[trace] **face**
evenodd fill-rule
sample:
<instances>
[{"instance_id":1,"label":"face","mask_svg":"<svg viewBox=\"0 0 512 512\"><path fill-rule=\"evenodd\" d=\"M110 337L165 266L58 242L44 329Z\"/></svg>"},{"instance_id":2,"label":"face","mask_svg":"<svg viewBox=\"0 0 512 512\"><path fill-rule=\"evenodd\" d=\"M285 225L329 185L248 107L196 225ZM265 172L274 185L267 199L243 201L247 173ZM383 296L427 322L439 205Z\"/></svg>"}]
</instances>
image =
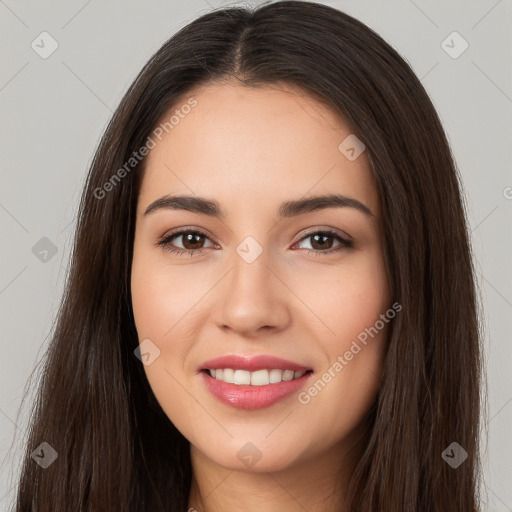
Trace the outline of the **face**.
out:
<instances>
[{"instance_id":1,"label":"face","mask_svg":"<svg viewBox=\"0 0 512 512\"><path fill-rule=\"evenodd\" d=\"M191 443L192 451L212 464L235 470L274 471L343 453L375 398L381 373L391 308L381 237L379 200L365 153L343 119L317 101L289 86L252 88L234 84L218 84L194 89L186 99L195 98L194 108L181 108L182 115L149 152L138 201L131 283L134 316L142 353L148 353L144 367L150 386L166 415ZM316 196L338 197L337 201L313 201Z\"/></svg>"}]
</instances>

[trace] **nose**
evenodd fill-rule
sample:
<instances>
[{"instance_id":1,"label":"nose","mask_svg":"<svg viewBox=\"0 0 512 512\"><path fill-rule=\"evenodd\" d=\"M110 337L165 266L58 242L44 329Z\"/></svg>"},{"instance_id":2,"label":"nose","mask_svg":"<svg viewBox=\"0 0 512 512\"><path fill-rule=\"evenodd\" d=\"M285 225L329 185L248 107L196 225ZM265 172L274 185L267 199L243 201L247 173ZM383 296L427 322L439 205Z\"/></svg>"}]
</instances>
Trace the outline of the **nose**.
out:
<instances>
[{"instance_id":1,"label":"nose","mask_svg":"<svg viewBox=\"0 0 512 512\"><path fill-rule=\"evenodd\" d=\"M284 280L275 269L265 251L254 261L249 263L237 254L233 256L232 267L216 292L214 318L218 327L224 330L230 330L244 337L256 337L262 334L268 335L270 331L278 332L286 328L290 322L290 309L288 303L291 293L283 282Z\"/></svg>"}]
</instances>

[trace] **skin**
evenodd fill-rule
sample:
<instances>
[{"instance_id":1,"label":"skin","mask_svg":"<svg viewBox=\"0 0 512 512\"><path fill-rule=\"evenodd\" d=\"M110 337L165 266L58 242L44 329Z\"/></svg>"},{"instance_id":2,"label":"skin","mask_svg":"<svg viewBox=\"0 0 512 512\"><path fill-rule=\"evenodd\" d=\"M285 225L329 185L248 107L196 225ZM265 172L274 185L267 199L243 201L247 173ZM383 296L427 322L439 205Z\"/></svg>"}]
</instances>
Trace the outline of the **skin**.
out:
<instances>
[{"instance_id":1,"label":"skin","mask_svg":"<svg viewBox=\"0 0 512 512\"><path fill-rule=\"evenodd\" d=\"M341 117L302 91L287 85L252 88L229 82L196 88L189 94L199 102L149 153L138 201L131 283L134 316L140 341L148 338L160 349L160 355L144 369L152 389L166 415L190 442L194 475L189 504L200 512L228 510L259 511L335 511L335 501L343 492L346 482L364 447L362 420L376 398L385 352L387 325L305 406L294 395L267 408L249 411L229 407L210 394L197 371L205 360L228 354L269 354L305 365L316 371L312 383L330 368L364 329L372 326L391 305L381 237L379 199L365 152L350 162L337 147L353 131ZM352 207L322 209L279 220L278 211L281 202L336 192L363 202L374 214L373 218ZM148 205L165 194L195 195L217 200L227 215L223 220L184 210L162 209L143 215ZM173 229L184 227L204 231L208 236L190 241L179 235L169 243L184 250L202 247L203 253L175 255L155 244ZM315 244L311 235L329 227L354 240L352 248L326 254L341 246L335 236L327 238L323 246ZM235 250L250 235L262 246L263 253L249 265ZM243 463L236 453L250 441L262 455L252 468Z\"/></svg>"}]
</instances>

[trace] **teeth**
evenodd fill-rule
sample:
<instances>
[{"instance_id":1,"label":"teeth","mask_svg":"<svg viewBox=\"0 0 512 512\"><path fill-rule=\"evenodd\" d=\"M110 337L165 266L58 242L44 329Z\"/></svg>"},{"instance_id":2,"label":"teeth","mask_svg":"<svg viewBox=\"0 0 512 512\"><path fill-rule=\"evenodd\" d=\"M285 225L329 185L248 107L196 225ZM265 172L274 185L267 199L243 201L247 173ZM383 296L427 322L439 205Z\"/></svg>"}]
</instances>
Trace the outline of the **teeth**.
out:
<instances>
[{"instance_id":1,"label":"teeth","mask_svg":"<svg viewBox=\"0 0 512 512\"><path fill-rule=\"evenodd\" d=\"M225 382L229 383L233 383L234 381L234 375L235 371L232 369L224 369L223 372L222 380Z\"/></svg>"},{"instance_id":2,"label":"teeth","mask_svg":"<svg viewBox=\"0 0 512 512\"><path fill-rule=\"evenodd\" d=\"M283 372L282 379L284 381L288 381L293 379L294 377L294 372L290 370L286 370Z\"/></svg>"},{"instance_id":3,"label":"teeth","mask_svg":"<svg viewBox=\"0 0 512 512\"><path fill-rule=\"evenodd\" d=\"M268 385L269 383L269 371L264 369L263 370L259 370L251 373L250 381L251 385L256 386Z\"/></svg>"},{"instance_id":4,"label":"teeth","mask_svg":"<svg viewBox=\"0 0 512 512\"><path fill-rule=\"evenodd\" d=\"M233 383L239 385L249 385L251 380L251 374L249 371L239 370L235 370L234 375L234 379Z\"/></svg>"},{"instance_id":5,"label":"teeth","mask_svg":"<svg viewBox=\"0 0 512 512\"><path fill-rule=\"evenodd\" d=\"M281 382L282 378L282 370L276 369L272 369L269 373L269 382L272 383L277 383Z\"/></svg>"},{"instance_id":6,"label":"teeth","mask_svg":"<svg viewBox=\"0 0 512 512\"><path fill-rule=\"evenodd\" d=\"M269 370L265 369L252 372L238 369L236 370L227 368L229 369L209 369L208 371L211 377L227 383L233 383L237 385L244 385L261 386L278 383L284 381L288 381L302 377L307 372L303 371L299 371L274 369Z\"/></svg>"}]
</instances>

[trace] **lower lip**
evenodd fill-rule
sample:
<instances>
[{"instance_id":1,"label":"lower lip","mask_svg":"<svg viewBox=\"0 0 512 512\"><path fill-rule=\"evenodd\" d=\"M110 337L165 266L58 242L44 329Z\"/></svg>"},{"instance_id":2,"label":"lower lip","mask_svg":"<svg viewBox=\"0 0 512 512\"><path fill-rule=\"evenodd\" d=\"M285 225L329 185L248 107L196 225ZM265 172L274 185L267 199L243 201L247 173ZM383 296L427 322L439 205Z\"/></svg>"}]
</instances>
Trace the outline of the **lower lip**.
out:
<instances>
[{"instance_id":1,"label":"lower lip","mask_svg":"<svg viewBox=\"0 0 512 512\"><path fill-rule=\"evenodd\" d=\"M251 410L264 408L272 405L288 397L301 389L312 374L312 372L308 372L300 378L273 384L261 386L239 385L227 383L223 381L215 379L206 372L202 371L201 374L207 388L212 394L224 404L237 408Z\"/></svg>"}]
</instances>

